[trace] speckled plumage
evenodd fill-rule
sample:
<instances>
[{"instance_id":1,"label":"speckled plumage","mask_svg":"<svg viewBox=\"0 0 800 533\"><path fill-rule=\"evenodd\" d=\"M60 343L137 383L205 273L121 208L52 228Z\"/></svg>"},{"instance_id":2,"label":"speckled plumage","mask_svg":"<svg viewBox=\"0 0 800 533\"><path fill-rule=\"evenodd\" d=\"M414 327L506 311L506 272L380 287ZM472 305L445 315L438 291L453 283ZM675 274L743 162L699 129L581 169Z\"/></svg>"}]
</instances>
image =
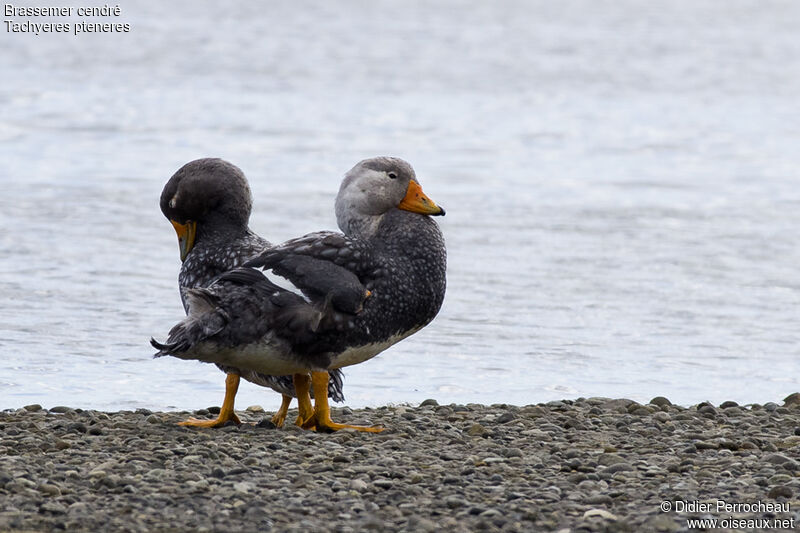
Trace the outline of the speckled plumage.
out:
<instances>
[{"instance_id":1,"label":"speckled plumage","mask_svg":"<svg viewBox=\"0 0 800 533\"><path fill-rule=\"evenodd\" d=\"M190 162L177 171L164 187L160 203L162 211L167 218L182 223L191 220L198 221L196 243L184 260L178 277L180 293L185 310L189 311L186 296L188 290L205 287L221 274L240 265L270 247L270 243L248 229L248 224L252 203L251 193L244 174L235 166L223 160L210 158ZM274 376L218 364L224 372L237 372L246 380L290 396L296 396L291 375ZM343 401L341 373L332 373L328 395L335 401Z\"/></svg>"}]
</instances>

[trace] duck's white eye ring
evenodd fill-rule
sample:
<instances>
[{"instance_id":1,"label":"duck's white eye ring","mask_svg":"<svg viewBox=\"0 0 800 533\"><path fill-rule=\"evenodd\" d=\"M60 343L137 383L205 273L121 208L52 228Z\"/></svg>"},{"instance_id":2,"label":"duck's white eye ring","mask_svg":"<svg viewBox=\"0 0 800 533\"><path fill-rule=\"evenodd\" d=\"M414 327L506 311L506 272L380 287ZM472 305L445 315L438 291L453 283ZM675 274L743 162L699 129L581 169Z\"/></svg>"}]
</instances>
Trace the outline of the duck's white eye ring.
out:
<instances>
[{"instance_id":1,"label":"duck's white eye ring","mask_svg":"<svg viewBox=\"0 0 800 533\"><path fill-rule=\"evenodd\" d=\"M391 171L387 173L387 176L391 179L397 179L397 177L398 177L396 173L392 171Z\"/></svg>"},{"instance_id":2,"label":"duck's white eye ring","mask_svg":"<svg viewBox=\"0 0 800 533\"><path fill-rule=\"evenodd\" d=\"M176 195L170 200L169 204L170 208L175 208L177 203L177 195Z\"/></svg>"}]
</instances>

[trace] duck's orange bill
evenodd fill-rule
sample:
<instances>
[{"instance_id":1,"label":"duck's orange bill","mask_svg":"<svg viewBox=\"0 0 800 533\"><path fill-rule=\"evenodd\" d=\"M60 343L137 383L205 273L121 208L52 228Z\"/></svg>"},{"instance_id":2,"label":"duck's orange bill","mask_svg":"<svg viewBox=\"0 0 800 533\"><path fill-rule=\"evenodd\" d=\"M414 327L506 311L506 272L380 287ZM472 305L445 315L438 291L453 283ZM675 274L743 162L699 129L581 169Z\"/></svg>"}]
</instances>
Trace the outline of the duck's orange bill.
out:
<instances>
[{"instance_id":1,"label":"duck's orange bill","mask_svg":"<svg viewBox=\"0 0 800 533\"><path fill-rule=\"evenodd\" d=\"M196 237L197 223L193 221L187 221L186 223L182 224L173 220L170 220L175 230L179 240L180 255L181 261L185 260L188 254L194 246Z\"/></svg>"},{"instance_id":2,"label":"duck's orange bill","mask_svg":"<svg viewBox=\"0 0 800 533\"><path fill-rule=\"evenodd\" d=\"M424 194L421 187L418 182L411 180L405 196L398 206L401 209L416 213L434 216L445 215L445 210L439 206L432 200Z\"/></svg>"}]
</instances>

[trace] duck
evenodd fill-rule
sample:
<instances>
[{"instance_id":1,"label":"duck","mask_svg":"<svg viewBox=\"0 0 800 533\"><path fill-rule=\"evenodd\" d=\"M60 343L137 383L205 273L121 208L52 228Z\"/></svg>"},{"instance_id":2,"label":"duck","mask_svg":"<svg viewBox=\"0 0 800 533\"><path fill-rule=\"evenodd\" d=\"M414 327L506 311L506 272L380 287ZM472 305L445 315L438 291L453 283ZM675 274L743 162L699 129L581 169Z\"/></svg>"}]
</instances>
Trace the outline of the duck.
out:
<instances>
[{"instance_id":1,"label":"duck","mask_svg":"<svg viewBox=\"0 0 800 533\"><path fill-rule=\"evenodd\" d=\"M270 247L271 243L250 230L249 221L252 209L252 196L248 182L241 169L229 162L218 158L201 158L183 165L167 182L160 197L160 207L163 214L171 223L177 234L182 265L178 277L179 290L184 309L188 313L191 305L187 295L194 289L208 286L223 274L237 267ZM218 416L213 420L188 419L179 425L198 427L218 427L230 422L241 423L233 408L241 378L258 385L270 388L282 394L281 406L270 421L279 428L285 421L293 397L297 397L295 381L303 382L301 388L308 389L309 376L269 375L227 365L217 365L226 375L224 400ZM344 401L342 373L334 375L327 393L336 402ZM297 420L306 420L313 408L302 393L298 401L301 414Z\"/></svg>"},{"instance_id":2,"label":"duck","mask_svg":"<svg viewBox=\"0 0 800 533\"><path fill-rule=\"evenodd\" d=\"M344 175L335 202L335 214L340 232L322 231L291 240L266 250L257 257L245 263L245 267L262 269L290 280L313 305L323 305L329 296L311 286L308 275L304 273L302 258L312 258L320 263L340 267L329 271L329 283L347 286L353 283L351 276L355 276L368 292L359 311L338 322L336 327L321 329L312 334L313 342L289 341L296 354L322 350L331 360L326 369L311 369L311 390L316 394L313 414L300 425L323 431L335 431L346 428L376 433L383 429L373 426L355 426L333 422L326 394L321 394L328 386L331 372L347 366L363 363L428 325L441 309L446 290L446 250L442 231L432 217L445 215L445 210L425 194L411 165L400 158L383 156L363 160Z\"/></svg>"}]
</instances>

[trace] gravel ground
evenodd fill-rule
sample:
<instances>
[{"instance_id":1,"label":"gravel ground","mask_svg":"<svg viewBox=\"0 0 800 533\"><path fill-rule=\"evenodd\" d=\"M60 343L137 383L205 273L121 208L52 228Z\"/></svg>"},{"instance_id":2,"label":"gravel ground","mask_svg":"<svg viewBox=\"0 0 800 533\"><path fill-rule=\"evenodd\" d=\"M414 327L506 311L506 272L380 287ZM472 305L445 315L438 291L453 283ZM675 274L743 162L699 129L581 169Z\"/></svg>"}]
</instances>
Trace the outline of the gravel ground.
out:
<instances>
[{"instance_id":1,"label":"gravel ground","mask_svg":"<svg viewBox=\"0 0 800 533\"><path fill-rule=\"evenodd\" d=\"M420 405L332 411L335 420L359 424L383 423L388 429L379 435L348 431L321 435L288 425L281 430L270 426L268 414L255 407L238 413L249 424L212 429L183 428L174 424L190 415L208 415L209 410L161 413L120 411L111 413L56 407L47 411L36 405L0 412L0 531L311 531L645 531L692 531L688 518L741 519L719 525L714 531L760 531L782 525L800 531L800 395L792 395L781 405L702 404L688 408L671 405L664 397L643 405L624 399L593 398L526 406L440 405L429 399ZM718 509L718 502L762 505L760 509ZM661 511L662 501L670 502L671 511Z\"/></svg>"}]
</instances>

